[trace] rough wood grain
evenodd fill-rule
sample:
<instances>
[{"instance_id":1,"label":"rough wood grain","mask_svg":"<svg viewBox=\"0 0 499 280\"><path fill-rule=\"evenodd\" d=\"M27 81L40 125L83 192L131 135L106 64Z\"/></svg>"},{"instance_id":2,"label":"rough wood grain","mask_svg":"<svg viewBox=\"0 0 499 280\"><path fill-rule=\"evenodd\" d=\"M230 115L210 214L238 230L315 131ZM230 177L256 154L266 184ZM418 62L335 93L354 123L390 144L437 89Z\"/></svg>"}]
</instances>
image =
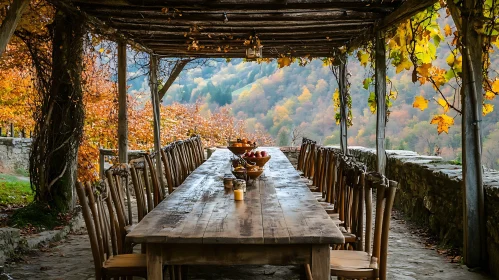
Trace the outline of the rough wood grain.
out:
<instances>
[{"instance_id":1,"label":"rough wood grain","mask_svg":"<svg viewBox=\"0 0 499 280\"><path fill-rule=\"evenodd\" d=\"M386 46L384 33L378 31L376 35L375 46L375 90L377 106L376 137L376 148L377 158L376 162L377 172L378 172L384 175L386 166L385 143L386 112L386 61Z\"/></svg>"},{"instance_id":2,"label":"rough wood grain","mask_svg":"<svg viewBox=\"0 0 499 280\"><path fill-rule=\"evenodd\" d=\"M119 105L118 118L118 145L119 151L118 151L120 163L128 163L128 127L127 104L127 94L126 75L127 71L126 50L126 44L120 41L118 44L118 101Z\"/></svg>"},{"instance_id":3,"label":"rough wood grain","mask_svg":"<svg viewBox=\"0 0 499 280\"><path fill-rule=\"evenodd\" d=\"M209 159L188 176L182 185L162 202L141 221L127 237L129 241L137 243L232 244L337 244L345 242L343 236L337 227L317 201L306 185L299 180L300 176L282 152L277 148L262 148L268 151L272 158L267 164L264 175L252 185L247 187L244 201L234 202L232 191L226 191L223 186L223 175L230 171L230 150L218 149Z\"/></svg>"}]
</instances>

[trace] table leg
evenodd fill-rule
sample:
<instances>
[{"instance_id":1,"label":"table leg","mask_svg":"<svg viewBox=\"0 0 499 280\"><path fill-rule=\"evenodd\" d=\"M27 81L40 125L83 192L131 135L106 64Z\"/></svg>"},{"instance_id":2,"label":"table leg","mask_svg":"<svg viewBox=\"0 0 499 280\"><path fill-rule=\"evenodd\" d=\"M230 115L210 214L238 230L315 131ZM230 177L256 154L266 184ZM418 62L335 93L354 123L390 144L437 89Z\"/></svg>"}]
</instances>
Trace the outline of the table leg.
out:
<instances>
[{"instance_id":1,"label":"table leg","mask_svg":"<svg viewBox=\"0 0 499 280\"><path fill-rule=\"evenodd\" d=\"M162 246L157 244L147 244L146 255L147 253L147 270L148 280L163 280L163 265L162 250Z\"/></svg>"},{"instance_id":2,"label":"table leg","mask_svg":"<svg viewBox=\"0 0 499 280\"><path fill-rule=\"evenodd\" d=\"M312 275L314 280L330 280L330 252L329 245L313 245L311 255Z\"/></svg>"}]
</instances>

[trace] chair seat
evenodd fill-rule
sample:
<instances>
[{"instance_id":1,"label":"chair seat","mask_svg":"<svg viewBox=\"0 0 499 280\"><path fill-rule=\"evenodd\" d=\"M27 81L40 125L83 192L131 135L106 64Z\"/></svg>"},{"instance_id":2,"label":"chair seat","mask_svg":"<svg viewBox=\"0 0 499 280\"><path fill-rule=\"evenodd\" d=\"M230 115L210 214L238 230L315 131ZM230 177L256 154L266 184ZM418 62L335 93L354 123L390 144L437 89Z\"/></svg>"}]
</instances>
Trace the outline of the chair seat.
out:
<instances>
[{"instance_id":1,"label":"chair seat","mask_svg":"<svg viewBox=\"0 0 499 280\"><path fill-rule=\"evenodd\" d=\"M105 261L102 268L106 275L110 277L115 276L147 276L147 263L145 254L120 254L112 257Z\"/></svg>"},{"instance_id":2,"label":"chair seat","mask_svg":"<svg viewBox=\"0 0 499 280\"><path fill-rule=\"evenodd\" d=\"M373 258L365 252L361 251L330 250L330 270L332 276L338 276L348 278L377 278L377 265L376 258Z\"/></svg>"}]
</instances>

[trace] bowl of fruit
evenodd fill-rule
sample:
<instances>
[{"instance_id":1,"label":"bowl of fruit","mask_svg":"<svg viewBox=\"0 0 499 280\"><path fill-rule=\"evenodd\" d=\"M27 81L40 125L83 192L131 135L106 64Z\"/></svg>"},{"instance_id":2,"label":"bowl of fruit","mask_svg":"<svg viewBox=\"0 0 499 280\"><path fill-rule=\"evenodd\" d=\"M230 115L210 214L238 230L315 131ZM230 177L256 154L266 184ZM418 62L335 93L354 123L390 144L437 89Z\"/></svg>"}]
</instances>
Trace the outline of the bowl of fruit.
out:
<instances>
[{"instance_id":1,"label":"bowl of fruit","mask_svg":"<svg viewBox=\"0 0 499 280\"><path fill-rule=\"evenodd\" d=\"M232 172L233 174L236 178L246 180L251 179L255 180L256 179L262 174L264 170L260 167L255 165L248 165L244 166L240 165L240 166L235 167Z\"/></svg>"},{"instance_id":2,"label":"bowl of fruit","mask_svg":"<svg viewBox=\"0 0 499 280\"><path fill-rule=\"evenodd\" d=\"M262 167L269 161L271 157L266 151L264 151L248 152L250 151L246 152L242 158L246 161L252 163L256 164L257 166Z\"/></svg>"},{"instance_id":3,"label":"bowl of fruit","mask_svg":"<svg viewBox=\"0 0 499 280\"><path fill-rule=\"evenodd\" d=\"M236 155L241 155L252 150L256 148L256 142L252 141L248 141L248 140L244 138L242 139L237 139L237 141L229 141L227 148L233 153Z\"/></svg>"}]
</instances>

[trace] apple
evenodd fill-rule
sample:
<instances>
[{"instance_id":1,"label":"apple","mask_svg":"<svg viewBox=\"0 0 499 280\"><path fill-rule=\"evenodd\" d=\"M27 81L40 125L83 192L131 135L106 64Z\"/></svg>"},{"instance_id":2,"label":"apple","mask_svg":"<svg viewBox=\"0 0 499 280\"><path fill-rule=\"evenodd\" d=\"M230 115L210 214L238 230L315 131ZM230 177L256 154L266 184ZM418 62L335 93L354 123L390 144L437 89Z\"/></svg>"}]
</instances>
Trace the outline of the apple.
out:
<instances>
[{"instance_id":1,"label":"apple","mask_svg":"<svg viewBox=\"0 0 499 280\"><path fill-rule=\"evenodd\" d=\"M250 157L252 157L256 155L254 154L256 153L252 152L250 153Z\"/></svg>"},{"instance_id":2,"label":"apple","mask_svg":"<svg viewBox=\"0 0 499 280\"><path fill-rule=\"evenodd\" d=\"M259 151L258 150L255 154L255 155L257 158L261 158L262 156L261 157L261 152Z\"/></svg>"},{"instance_id":3,"label":"apple","mask_svg":"<svg viewBox=\"0 0 499 280\"><path fill-rule=\"evenodd\" d=\"M261 154L262 157L266 157L267 155L266 151L262 151Z\"/></svg>"},{"instance_id":4,"label":"apple","mask_svg":"<svg viewBox=\"0 0 499 280\"><path fill-rule=\"evenodd\" d=\"M246 152L245 155L245 157L250 157L251 156L250 152Z\"/></svg>"}]
</instances>

